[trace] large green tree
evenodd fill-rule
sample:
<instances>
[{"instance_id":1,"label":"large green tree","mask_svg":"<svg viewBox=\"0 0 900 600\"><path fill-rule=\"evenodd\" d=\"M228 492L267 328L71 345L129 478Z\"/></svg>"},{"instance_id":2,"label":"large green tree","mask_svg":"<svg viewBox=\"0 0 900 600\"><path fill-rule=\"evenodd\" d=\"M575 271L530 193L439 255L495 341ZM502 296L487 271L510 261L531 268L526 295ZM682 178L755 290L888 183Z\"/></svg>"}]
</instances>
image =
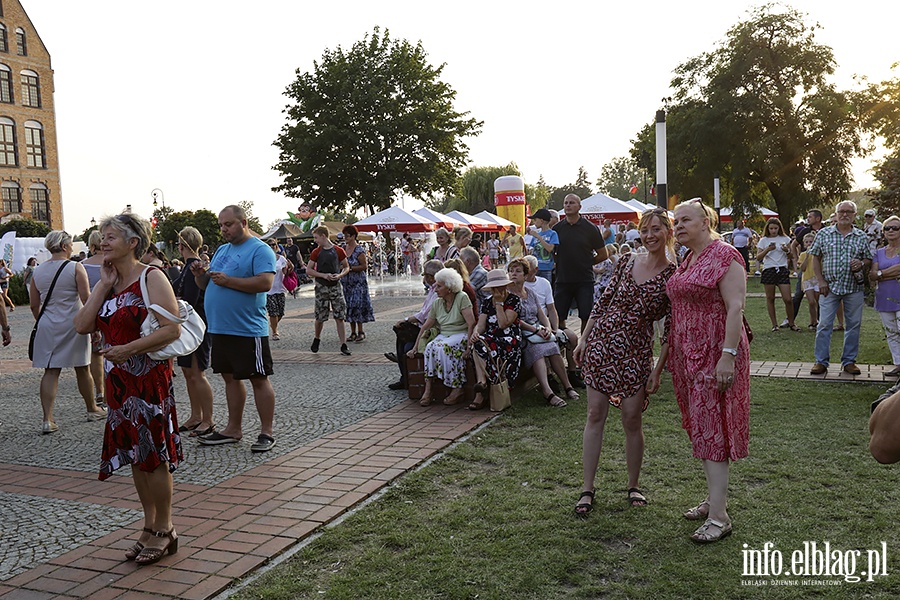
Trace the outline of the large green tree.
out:
<instances>
[{"instance_id":1,"label":"large green tree","mask_svg":"<svg viewBox=\"0 0 900 600\"><path fill-rule=\"evenodd\" d=\"M617 199L627 200L633 197L642 201L646 198L649 203L651 199L648 187L653 183L648 179L646 171L640 167L637 160L631 156L615 158L601 168L600 175L596 183L598 191ZM632 186L637 186L637 191L631 192Z\"/></svg>"},{"instance_id":2,"label":"large green tree","mask_svg":"<svg viewBox=\"0 0 900 600\"><path fill-rule=\"evenodd\" d=\"M444 66L432 66L422 45L394 39L377 27L349 49L326 50L311 72L297 72L297 78L284 92L293 102L286 107L287 121L275 143L280 150L279 162L274 167L285 180L273 190L310 201L320 208L354 211L365 206L372 211L388 208L399 193L422 198L438 192L452 193L468 153L464 138L479 134L482 123L453 108L456 91L440 79Z\"/></svg>"},{"instance_id":3,"label":"large green tree","mask_svg":"<svg viewBox=\"0 0 900 600\"><path fill-rule=\"evenodd\" d=\"M194 211L187 211L175 212L167 216L164 222L157 227L157 235L160 241L166 242L168 248L173 249L178 239L178 234L185 226L193 226L201 233L204 243L212 250L222 243L217 214L205 209Z\"/></svg>"},{"instance_id":4,"label":"large green tree","mask_svg":"<svg viewBox=\"0 0 900 600\"><path fill-rule=\"evenodd\" d=\"M711 200L714 175L720 174L724 194L738 212L747 212L750 206L771 200L785 221L812 207L827 205L845 196L851 186L850 159L861 151L858 115L852 94L838 90L829 80L836 67L832 49L815 41L815 33L819 26L805 24L804 15L793 9L769 4L751 10L747 19L732 27L717 48L687 61L676 68L667 118L668 193L686 198L698 196ZM640 133L632 153L635 158L642 154L655 158L654 124L648 124Z\"/></svg>"},{"instance_id":5,"label":"large green tree","mask_svg":"<svg viewBox=\"0 0 900 600\"><path fill-rule=\"evenodd\" d=\"M593 195L589 179L587 172L583 166L578 169L578 174L574 183L570 183L563 186L557 187L551 191L548 203L548 207L557 210L561 210L563 206L563 202L566 195L573 193L577 195L582 199Z\"/></svg>"},{"instance_id":6,"label":"large green tree","mask_svg":"<svg viewBox=\"0 0 900 600\"><path fill-rule=\"evenodd\" d=\"M505 166L477 166L469 167L463 174L459 184L459 195L451 200L448 204L448 210L458 210L469 214L473 214L486 210L490 212L495 212L494 197L494 183L497 178L507 175L522 176L520 171L514 161Z\"/></svg>"}]
</instances>

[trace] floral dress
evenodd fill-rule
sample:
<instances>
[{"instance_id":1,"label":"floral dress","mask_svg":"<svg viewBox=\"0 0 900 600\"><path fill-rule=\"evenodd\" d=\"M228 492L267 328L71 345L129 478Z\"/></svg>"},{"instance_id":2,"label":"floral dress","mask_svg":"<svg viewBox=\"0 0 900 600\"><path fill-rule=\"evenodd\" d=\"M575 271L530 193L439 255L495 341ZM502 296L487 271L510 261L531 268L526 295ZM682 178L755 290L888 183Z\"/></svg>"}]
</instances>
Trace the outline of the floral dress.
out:
<instances>
[{"instance_id":1,"label":"floral dress","mask_svg":"<svg viewBox=\"0 0 900 600\"><path fill-rule=\"evenodd\" d=\"M168 361L155 361L145 354L136 354L119 366L104 360L106 397L108 412L103 441L99 479L104 481L123 465L136 465L141 471L151 472L165 462L172 473L183 458L177 422L171 369ZM103 303L97 317L97 327L103 333L103 348L126 344L140 337L140 326L147 315L139 280L118 294L111 294Z\"/></svg>"},{"instance_id":2,"label":"floral dress","mask_svg":"<svg viewBox=\"0 0 900 600\"><path fill-rule=\"evenodd\" d=\"M487 327L479 342L474 345L473 350L485 361L488 383L495 384L501 380L501 375L498 369L498 363L505 361L505 377L511 387L517 378L522 360L522 339L518 319L506 329L499 329L496 310L493 302L493 298L489 296L481 301L481 314L487 315ZM516 294L508 294L503 306L504 310L512 310L521 315L521 300Z\"/></svg>"},{"instance_id":3,"label":"floral dress","mask_svg":"<svg viewBox=\"0 0 900 600\"><path fill-rule=\"evenodd\" d=\"M614 268L604 292L594 306L591 313L595 323L587 335L582 371L585 384L609 397L610 404L619 408L622 400L637 395L646 384L653 366L653 354L654 322L665 318L663 342L667 341L670 324L670 305L666 290L666 284L676 268L671 264L640 285L632 278L633 260L619 261ZM645 396L641 410L646 410L650 399Z\"/></svg>"},{"instance_id":4,"label":"floral dress","mask_svg":"<svg viewBox=\"0 0 900 600\"><path fill-rule=\"evenodd\" d=\"M715 367L720 358L725 336L726 308L718 286L733 261L744 267L739 251L718 239L708 245L689 268L690 252L667 283L667 293L671 301L672 323L669 338L668 368L671 372L676 395L682 414L682 425L690 437L694 457L719 462L738 459L748 456L750 395L749 390L749 344L743 327L734 364L734 382L725 392L718 392L715 380Z\"/></svg>"},{"instance_id":5,"label":"floral dress","mask_svg":"<svg viewBox=\"0 0 900 600\"><path fill-rule=\"evenodd\" d=\"M441 332L427 344L424 354L425 373L427 377L439 378L447 388L455 389L460 388L466 383L464 355L466 351L468 338L468 325L461 311L473 307L469 296L463 291L456 293L450 310L446 309L444 302L441 298L437 298L431 308L430 317L435 319Z\"/></svg>"},{"instance_id":6,"label":"floral dress","mask_svg":"<svg viewBox=\"0 0 900 600\"><path fill-rule=\"evenodd\" d=\"M368 289L366 273L362 271L351 271L341 279L346 306L346 321L352 323L363 323L375 321L374 313ZM362 246L357 245L347 258L350 267L360 266L360 255L365 252Z\"/></svg>"}]
</instances>

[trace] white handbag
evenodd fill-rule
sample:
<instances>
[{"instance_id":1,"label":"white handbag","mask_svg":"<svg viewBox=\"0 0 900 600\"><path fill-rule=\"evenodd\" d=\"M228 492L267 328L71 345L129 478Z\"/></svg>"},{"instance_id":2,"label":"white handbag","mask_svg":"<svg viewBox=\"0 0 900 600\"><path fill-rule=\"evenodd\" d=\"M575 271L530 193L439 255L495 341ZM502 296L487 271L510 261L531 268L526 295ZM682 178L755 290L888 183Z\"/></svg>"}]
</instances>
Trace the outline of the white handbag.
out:
<instances>
[{"instance_id":1,"label":"white handbag","mask_svg":"<svg viewBox=\"0 0 900 600\"><path fill-rule=\"evenodd\" d=\"M155 313L181 325L181 332L180 337L163 348L146 353L152 359L161 361L176 357L189 355L198 349L204 338L206 327L202 319L192 306L183 300L178 299L180 317L177 317L157 304L150 304L146 284L148 268L140 275L140 284L143 301L148 310L147 316L141 325L141 336L145 337L155 332L160 326Z\"/></svg>"}]
</instances>

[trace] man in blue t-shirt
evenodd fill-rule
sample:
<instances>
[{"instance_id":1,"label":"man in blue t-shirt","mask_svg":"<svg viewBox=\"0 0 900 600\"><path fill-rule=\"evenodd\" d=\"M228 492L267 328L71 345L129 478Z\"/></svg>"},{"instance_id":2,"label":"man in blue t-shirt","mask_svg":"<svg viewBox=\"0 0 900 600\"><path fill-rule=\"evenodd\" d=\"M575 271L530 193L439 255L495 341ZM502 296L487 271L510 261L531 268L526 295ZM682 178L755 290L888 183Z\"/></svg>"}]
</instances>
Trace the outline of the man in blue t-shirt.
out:
<instances>
[{"instance_id":1,"label":"man in blue t-shirt","mask_svg":"<svg viewBox=\"0 0 900 600\"><path fill-rule=\"evenodd\" d=\"M196 261L190 266L197 285L206 291L204 303L212 345L211 363L214 372L221 374L225 382L228 422L223 430L198 437L201 444L212 446L239 442L242 437L242 420L246 396L245 379L250 379L261 424L261 433L250 449L254 452L266 452L274 447L273 427L275 403L275 393L268 376L273 374L272 359L269 346L266 295L273 285L275 270L275 255L268 245L250 233L245 212L241 207L232 205L221 210L218 219L221 235L227 243L219 247L208 264Z\"/></svg>"},{"instance_id":2,"label":"man in blue t-shirt","mask_svg":"<svg viewBox=\"0 0 900 600\"><path fill-rule=\"evenodd\" d=\"M554 266L554 253L559 240L558 233L549 227L552 216L546 208L540 208L531 217L533 225L528 230L532 237L529 248L530 252L538 261L537 275L544 278L552 283L552 273Z\"/></svg>"}]
</instances>

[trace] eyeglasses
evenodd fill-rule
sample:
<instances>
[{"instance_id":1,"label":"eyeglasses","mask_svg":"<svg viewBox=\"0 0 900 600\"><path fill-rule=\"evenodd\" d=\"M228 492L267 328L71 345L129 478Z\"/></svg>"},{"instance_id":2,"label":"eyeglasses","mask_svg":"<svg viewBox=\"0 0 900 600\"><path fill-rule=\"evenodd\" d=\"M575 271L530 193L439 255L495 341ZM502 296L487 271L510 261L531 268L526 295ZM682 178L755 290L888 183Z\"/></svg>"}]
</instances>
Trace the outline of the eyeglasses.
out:
<instances>
[{"instance_id":1,"label":"eyeglasses","mask_svg":"<svg viewBox=\"0 0 900 600\"><path fill-rule=\"evenodd\" d=\"M900 226L884 226L883 229L885 231L900 231Z\"/></svg>"}]
</instances>

